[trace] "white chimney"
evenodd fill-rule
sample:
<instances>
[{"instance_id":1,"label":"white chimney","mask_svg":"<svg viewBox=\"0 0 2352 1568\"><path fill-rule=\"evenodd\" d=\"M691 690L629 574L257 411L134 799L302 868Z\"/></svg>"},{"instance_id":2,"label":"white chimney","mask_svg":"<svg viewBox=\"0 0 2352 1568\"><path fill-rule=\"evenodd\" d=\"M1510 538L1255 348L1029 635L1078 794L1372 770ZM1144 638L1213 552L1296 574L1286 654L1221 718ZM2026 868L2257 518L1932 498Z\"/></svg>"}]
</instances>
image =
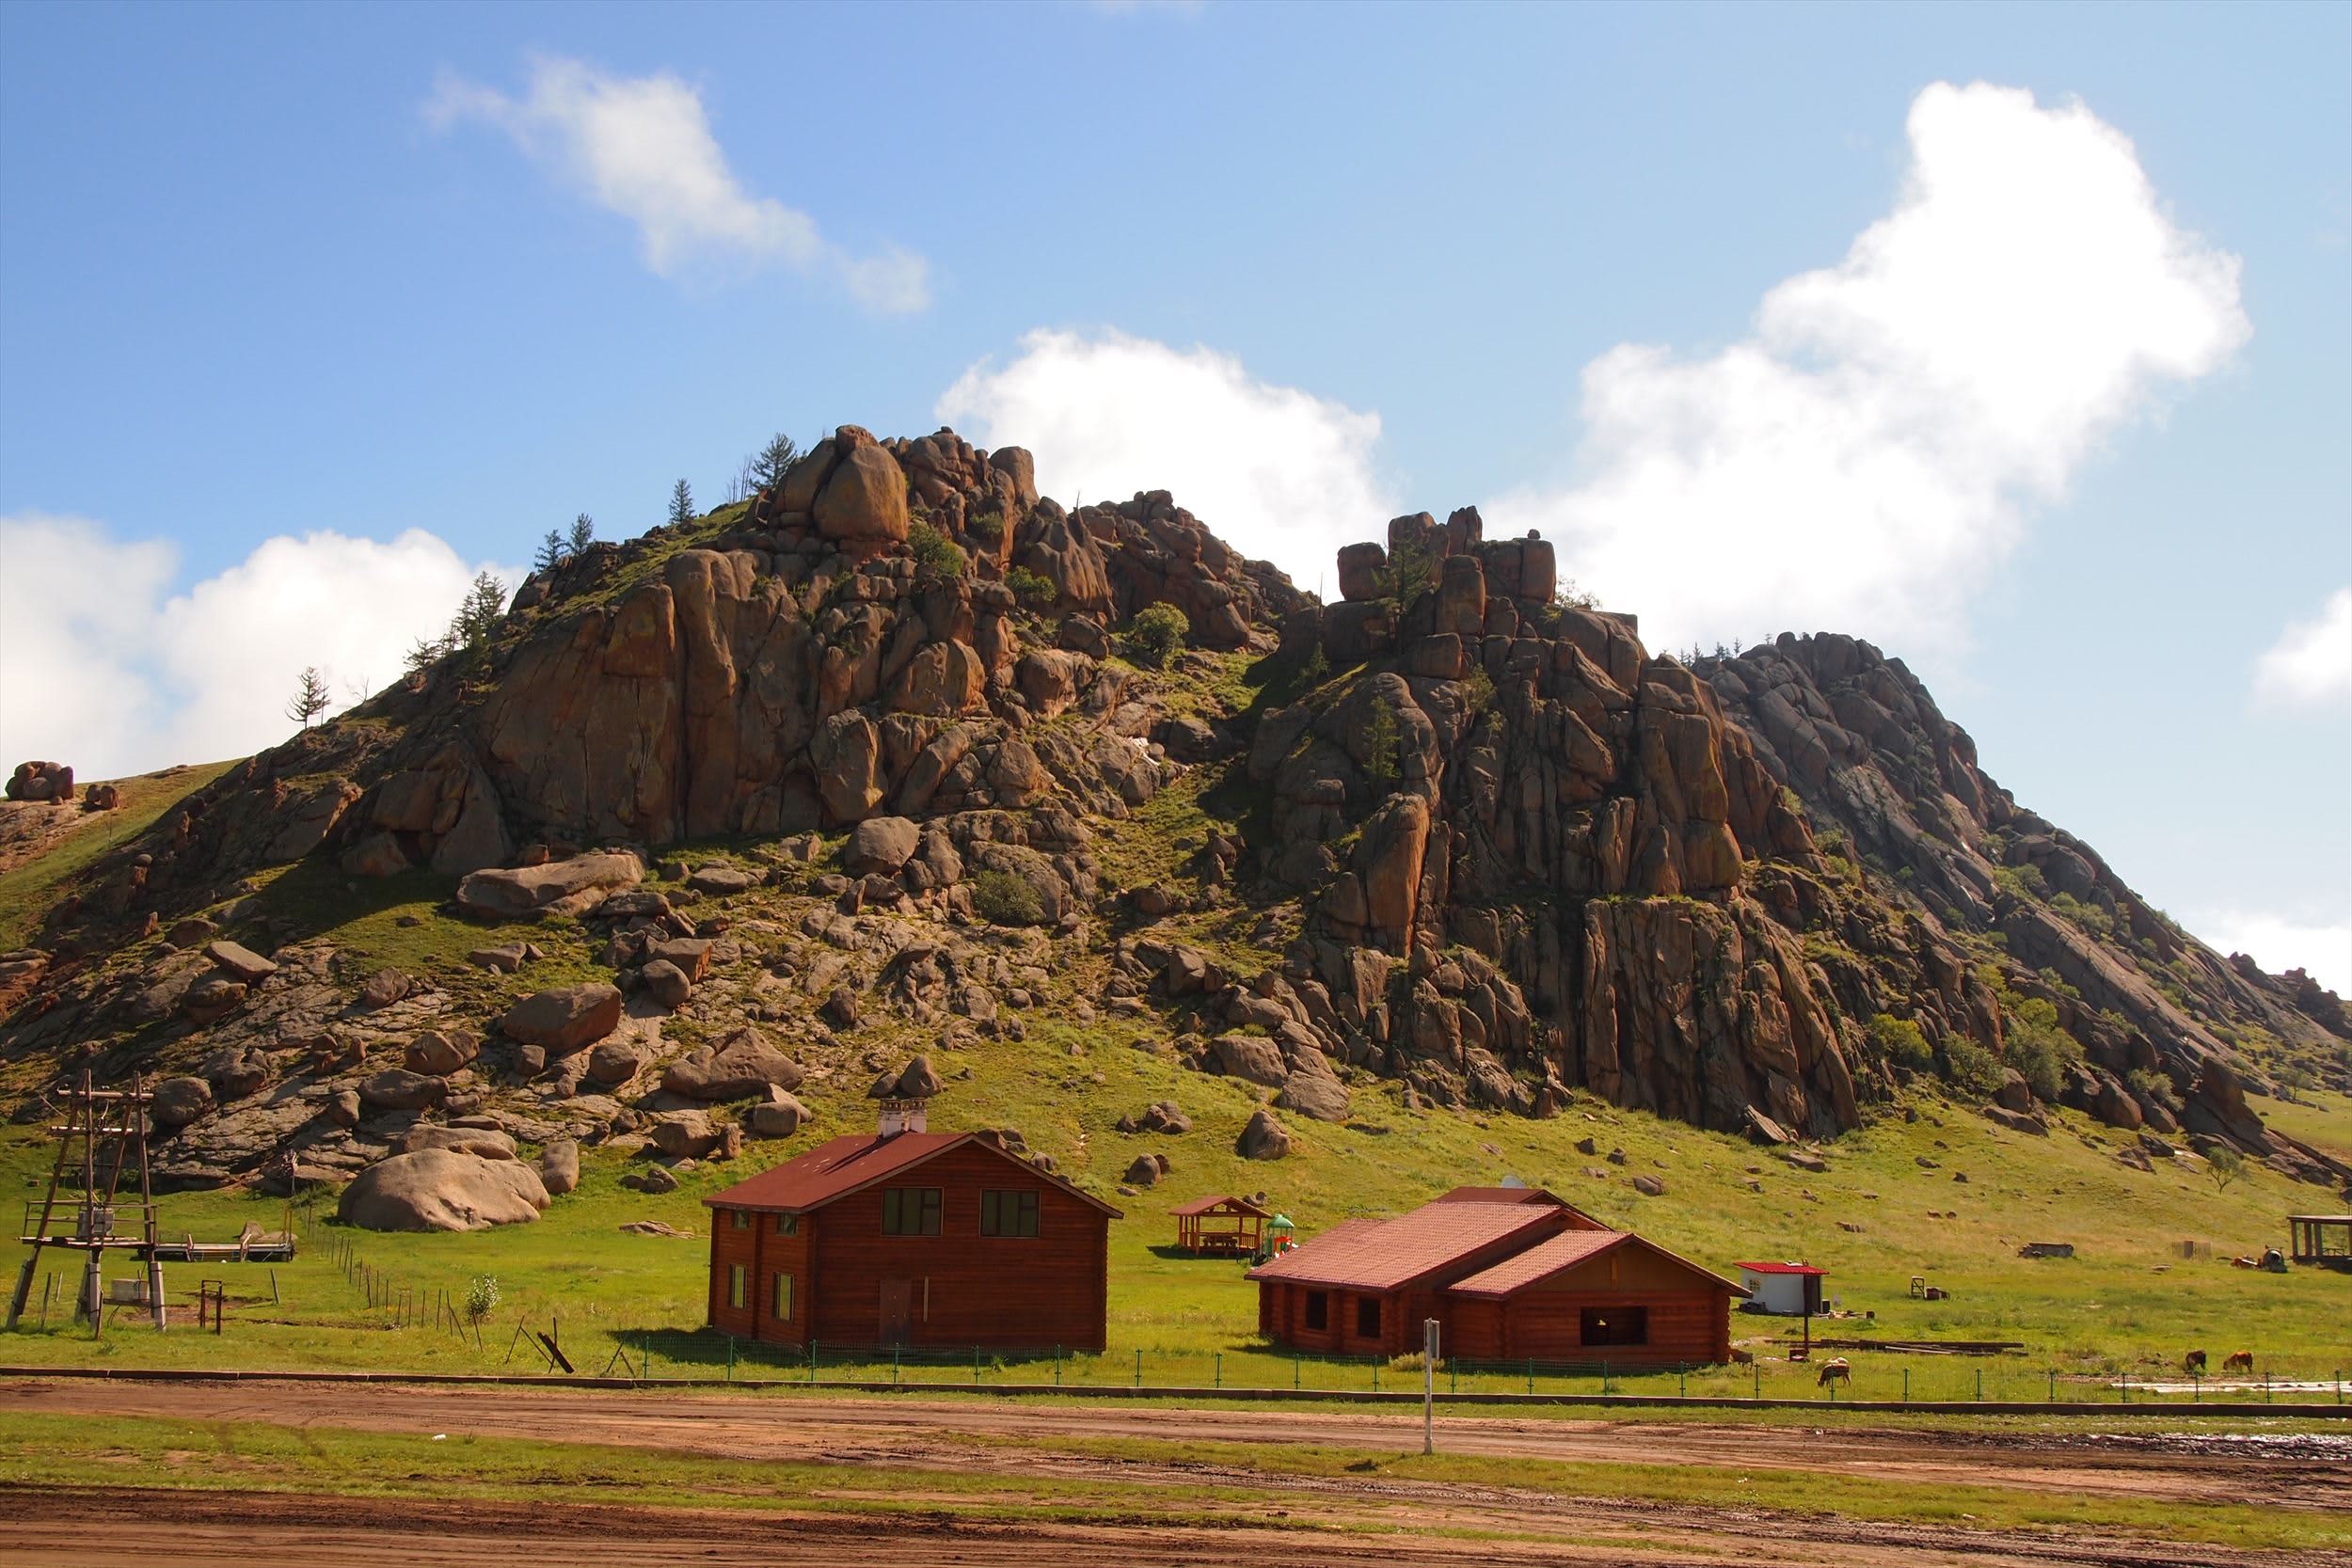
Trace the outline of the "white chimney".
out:
<instances>
[{"instance_id":1,"label":"white chimney","mask_svg":"<svg viewBox=\"0 0 2352 1568\"><path fill-rule=\"evenodd\" d=\"M926 1116L927 1099L886 1098L881 1101L879 1135L886 1140L902 1132L924 1132L927 1129Z\"/></svg>"}]
</instances>

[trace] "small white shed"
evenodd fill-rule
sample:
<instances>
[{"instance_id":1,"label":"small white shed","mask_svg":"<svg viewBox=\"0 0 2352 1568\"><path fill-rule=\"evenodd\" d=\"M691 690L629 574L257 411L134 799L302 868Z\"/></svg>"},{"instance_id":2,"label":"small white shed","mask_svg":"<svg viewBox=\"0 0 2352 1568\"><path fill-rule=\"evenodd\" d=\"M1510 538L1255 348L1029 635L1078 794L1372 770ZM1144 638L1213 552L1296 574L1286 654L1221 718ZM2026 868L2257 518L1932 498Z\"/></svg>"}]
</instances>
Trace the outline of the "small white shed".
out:
<instances>
[{"instance_id":1,"label":"small white shed","mask_svg":"<svg viewBox=\"0 0 2352 1568\"><path fill-rule=\"evenodd\" d=\"M1740 1262L1737 1266L1740 1274L1740 1282L1749 1293L1748 1309L1781 1315L1819 1315L1822 1310L1822 1282L1826 1271L1802 1262Z\"/></svg>"}]
</instances>

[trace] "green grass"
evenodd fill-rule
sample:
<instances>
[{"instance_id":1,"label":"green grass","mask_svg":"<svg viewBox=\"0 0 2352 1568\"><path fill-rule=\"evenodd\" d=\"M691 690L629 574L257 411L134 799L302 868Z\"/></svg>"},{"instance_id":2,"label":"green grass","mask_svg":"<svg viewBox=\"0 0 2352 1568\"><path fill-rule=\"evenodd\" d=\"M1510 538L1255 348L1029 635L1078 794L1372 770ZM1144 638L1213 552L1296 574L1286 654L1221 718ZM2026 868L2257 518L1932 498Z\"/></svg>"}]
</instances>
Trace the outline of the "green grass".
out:
<instances>
[{"instance_id":1,"label":"green grass","mask_svg":"<svg viewBox=\"0 0 2352 1568\"><path fill-rule=\"evenodd\" d=\"M1828 1293L1877 1321L1816 1321L1815 1335L2020 1339L2026 1353L1994 1360L1857 1355L1854 1397L1921 1399L1990 1398L2042 1399L2055 1371L2060 1396L2114 1399L2107 1378L2162 1374L2186 1347L2251 1348L2275 1377L2325 1377L2352 1361L2341 1338L2343 1276L2306 1269L2279 1276L2176 1256L2180 1239L2207 1240L2218 1256L2260 1247L2314 1192L2259 1170L2222 1192L2187 1173L2134 1171L2112 1159L2113 1137L2070 1117L2022 1163L2023 1139L1931 1101L1918 1123L1887 1118L1831 1146L1829 1173L1804 1175L1748 1144L1581 1101L1549 1123L1405 1111L1383 1090L1361 1085L1350 1127L1292 1122L1300 1151L1278 1164L1239 1161L1228 1142L1257 1100L1243 1085L1192 1074L1152 1051L1147 1024L1115 1020L1087 1030L1035 1018L1029 1041L940 1054L953 1087L932 1109L936 1126L1014 1126L1080 1182L1105 1194L1137 1151L1168 1152L1176 1172L1163 1187L1117 1202L1128 1216L1112 1227L1110 1350L1061 1366L1070 1385L1132 1383L1191 1386L1371 1387L1368 1362L1295 1361L1255 1338L1255 1291L1234 1262L1168 1256L1170 1205L1200 1192L1264 1190L1310 1233L1349 1214L1400 1211L1454 1183L1519 1175L1719 1270L1746 1258L1804 1256L1829 1268ZM99 1344L57 1327L0 1338L0 1360L51 1364L499 1370L516 1324L560 1319L564 1341L584 1371L602 1370L616 1345L696 1328L703 1319L707 1229L701 1196L870 1116L854 1081L813 1087L818 1126L789 1144L754 1144L744 1161L692 1172L680 1192L654 1198L620 1188L623 1162L590 1150L581 1186L535 1225L462 1235L376 1235L314 1227L302 1259L278 1269L274 1306L265 1269L229 1270L239 1305L222 1337L119 1326ZM479 1349L426 1328L393 1328L326 1259L328 1235L347 1236L371 1267L413 1289L460 1293L475 1275L496 1275L505 1297ZM1812 1395L1811 1374L1775 1359L1792 1322L1737 1315L1733 1332L1766 1356L1760 1368L1609 1377L1614 1391ZM164 1197L166 1229L228 1239L249 1219L279 1225L282 1202L220 1192ZM48 1147L26 1129L0 1131L0 1189L36 1197ZM1117 1116L1162 1097L1175 1097L1198 1121L1183 1138L1118 1134ZM656 1372L724 1370L723 1340L658 1340ZM1629 1160L1596 1183L1569 1145L1585 1134ZM2074 1241L2076 1259L2026 1261L2013 1255L2025 1240ZM697 1231L691 1241L623 1235L618 1225L642 1217ZM903 1378L970 1386L969 1363L901 1368ZM1536 1379L1553 1394L1598 1394L1599 1374ZM1521 1374L1456 1375L1460 1388L1523 1389ZM982 1370L991 1382L1051 1378L1041 1364ZM1624 1179L1659 1170L1669 1196L1639 1198ZM1953 1291L1943 1303L1910 1298L1914 1274ZM799 1376L744 1357L740 1376ZM193 1288L192 1270L171 1269L175 1300ZM1753 1164L1766 1191L1744 1189Z\"/></svg>"},{"instance_id":2,"label":"green grass","mask_svg":"<svg viewBox=\"0 0 2352 1568\"><path fill-rule=\"evenodd\" d=\"M34 937L43 917L61 895L61 884L118 846L144 831L182 800L213 782L235 763L220 762L117 781L123 801L112 812L90 814L70 835L30 863L0 876L0 952L23 947Z\"/></svg>"},{"instance_id":3,"label":"green grass","mask_svg":"<svg viewBox=\"0 0 2352 1568\"><path fill-rule=\"evenodd\" d=\"M992 1471L985 1464L952 1467L723 1456L540 1439L374 1433L312 1426L19 1413L0 1440L0 1485L46 1486L117 1482L199 1490L271 1491L373 1497L714 1507L801 1513L949 1513L970 1519L1021 1517L1169 1524L1260 1515L1270 1499L1293 1502L1290 1528L1311 1528L1337 1513L1356 1530L1406 1527L1386 1517L1413 1499L1352 1493L1339 1501L1284 1482L1376 1475L1387 1481L1498 1488L1501 1501L1581 1497L2003 1530L2064 1530L2214 1544L2241 1549L2332 1551L2352 1544L2342 1515L2310 1509L2169 1500L2157 1512L2139 1499L2088 1497L2010 1486L1913 1482L1807 1471L1712 1465L1571 1463L1286 1444L951 1435L950 1439L1017 1459L1071 1458L1096 1462L1096 1473L1077 1477Z\"/></svg>"}]
</instances>

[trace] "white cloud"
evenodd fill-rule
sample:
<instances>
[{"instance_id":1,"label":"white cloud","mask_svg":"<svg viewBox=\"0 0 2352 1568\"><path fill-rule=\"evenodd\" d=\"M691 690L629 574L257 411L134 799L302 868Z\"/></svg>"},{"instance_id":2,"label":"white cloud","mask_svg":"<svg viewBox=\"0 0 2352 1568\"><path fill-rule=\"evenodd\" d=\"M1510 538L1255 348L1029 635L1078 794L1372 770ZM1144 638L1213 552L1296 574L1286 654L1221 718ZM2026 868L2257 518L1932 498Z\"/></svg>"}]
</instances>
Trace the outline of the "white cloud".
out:
<instances>
[{"instance_id":1,"label":"white cloud","mask_svg":"<svg viewBox=\"0 0 2352 1568\"><path fill-rule=\"evenodd\" d=\"M161 542L119 542L87 519L24 514L0 518L0 557L11 564L0 578L0 625L8 627L7 679L0 682L0 757L57 759L90 780L243 755L283 740L297 726L283 713L303 667L321 667L340 710L397 676L409 643L442 630L478 569L496 570L510 586L522 578L519 569L469 565L437 536L413 529L388 544L325 531L268 539L241 562L170 597L176 552Z\"/></svg>"},{"instance_id":2,"label":"white cloud","mask_svg":"<svg viewBox=\"0 0 2352 1568\"><path fill-rule=\"evenodd\" d=\"M1838 265L1787 279L1765 295L1750 336L1703 359L1631 343L1608 351L1583 371L1579 482L1565 489L1524 488L1486 509L1500 532L1539 527L1562 546L1562 568L1613 605L1639 611L1652 645L1753 637L1778 629L1851 631L1915 647L1963 642L1967 604L2021 537L2025 506L2057 498L2100 438L2148 411L2159 389L2215 371L2249 335L2238 296L2238 260L2178 230L2166 215L2127 139L2078 104L2043 109L2024 90L1935 84L1917 95L1908 118L1912 165L1893 212L1860 234Z\"/></svg>"},{"instance_id":3,"label":"white cloud","mask_svg":"<svg viewBox=\"0 0 2352 1568\"><path fill-rule=\"evenodd\" d=\"M611 76L575 59L534 59L528 93L518 99L444 71L423 109L428 122L440 130L469 119L501 129L525 152L602 206L637 225L647 267L666 278L698 268L781 264L806 277L830 276L865 307L884 314L919 311L930 304L927 265L920 257L893 246L871 258L857 256L823 237L813 218L771 198L754 196L739 183L713 133L697 89L667 72L634 78Z\"/></svg>"},{"instance_id":4,"label":"white cloud","mask_svg":"<svg viewBox=\"0 0 2352 1568\"><path fill-rule=\"evenodd\" d=\"M1249 556L1272 561L1306 588L1329 576L1339 545L1378 535L1395 502L1374 468L1381 419L1294 388L1256 381L1237 358L1201 346L1186 351L1109 330L1092 336L1040 329L1023 338L1017 357L1000 367L985 361L969 369L937 403L936 416L986 446L1021 445L1034 451L1041 488L1059 500L1124 500L1139 490L1165 488L1219 536Z\"/></svg>"},{"instance_id":5,"label":"white cloud","mask_svg":"<svg viewBox=\"0 0 2352 1568\"><path fill-rule=\"evenodd\" d=\"M2219 910L2198 920L2194 928L2209 944L2224 954L2242 952L2249 955L2274 975L2292 968L2303 968L2321 985L2342 995L2352 995L2352 921L2321 919L2314 921L2234 910Z\"/></svg>"},{"instance_id":6,"label":"white cloud","mask_svg":"<svg viewBox=\"0 0 2352 1568\"><path fill-rule=\"evenodd\" d=\"M2317 617L2291 623L2255 665L2254 690L2258 705L2272 706L2320 706L2340 705L2352 695L2352 586L2333 593Z\"/></svg>"}]
</instances>

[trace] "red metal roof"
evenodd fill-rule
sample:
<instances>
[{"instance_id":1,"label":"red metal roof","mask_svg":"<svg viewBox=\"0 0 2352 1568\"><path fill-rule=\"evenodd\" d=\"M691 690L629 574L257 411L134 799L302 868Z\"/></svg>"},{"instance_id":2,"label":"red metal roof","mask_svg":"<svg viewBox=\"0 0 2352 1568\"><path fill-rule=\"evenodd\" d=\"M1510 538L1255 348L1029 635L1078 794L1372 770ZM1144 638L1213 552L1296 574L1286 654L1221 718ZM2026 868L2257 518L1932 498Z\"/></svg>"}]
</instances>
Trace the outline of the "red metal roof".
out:
<instances>
[{"instance_id":1,"label":"red metal roof","mask_svg":"<svg viewBox=\"0 0 2352 1568\"><path fill-rule=\"evenodd\" d=\"M1170 1212L1172 1216L1188 1217L1208 1213L1228 1206L1239 1212L1264 1217L1271 1217L1271 1212L1247 1198L1230 1196L1213 1196L1195 1199L1176 1207Z\"/></svg>"},{"instance_id":2,"label":"red metal roof","mask_svg":"<svg viewBox=\"0 0 2352 1568\"><path fill-rule=\"evenodd\" d=\"M1762 1275L1825 1275L1825 1269L1804 1264L1784 1262L1757 1262L1740 1261L1735 1267Z\"/></svg>"},{"instance_id":3,"label":"red metal roof","mask_svg":"<svg viewBox=\"0 0 2352 1568\"><path fill-rule=\"evenodd\" d=\"M1735 1295L1748 1295L1747 1290L1638 1236L1606 1229L1571 1230L1559 1233L1449 1287L1448 1292L1491 1298L1505 1297L1624 1244L1641 1247L1679 1266Z\"/></svg>"},{"instance_id":4,"label":"red metal roof","mask_svg":"<svg viewBox=\"0 0 2352 1568\"><path fill-rule=\"evenodd\" d=\"M1398 1289L1498 1242L1559 1227L1562 1218L1559 1208L1516 1200L1505 1202L1465 1200L1434 1202L1391 1220L1354 1220L1339 1225L1248 1273L1248 1277L1381 1292Z\"/></svg>"},{"instance_id":5,"label":"red metal roof","mask_svg":"<svg viewBox=\"0 0 2352 1568\"><path fill-rule=\"evenodd\" d=\"M1531 1204L1540 1203L1565 1207L1564 1201L1542 1188L1462 1186L1451 1190L1432 1201L1441 1203L1465 1202L1480 1202Z\"/></svg>"},{"instance_id":6,"label":"red metal roof","mask_svg":"<svg viewBox=\"0 0 2352 1568\"><path fill-rule=\"evenodd\" d=\"M1034 1166L976 1132L936 1133L907 1132L885 1137L875 1133L839 1137L704 1199L706 1207L805 1213L917 1166L966 1143L991 1150L1026 1173L1050 1181L1114 1217L1122 1217L1120 1212L1060 1178Z\"/></svg>"}]
</instances>

